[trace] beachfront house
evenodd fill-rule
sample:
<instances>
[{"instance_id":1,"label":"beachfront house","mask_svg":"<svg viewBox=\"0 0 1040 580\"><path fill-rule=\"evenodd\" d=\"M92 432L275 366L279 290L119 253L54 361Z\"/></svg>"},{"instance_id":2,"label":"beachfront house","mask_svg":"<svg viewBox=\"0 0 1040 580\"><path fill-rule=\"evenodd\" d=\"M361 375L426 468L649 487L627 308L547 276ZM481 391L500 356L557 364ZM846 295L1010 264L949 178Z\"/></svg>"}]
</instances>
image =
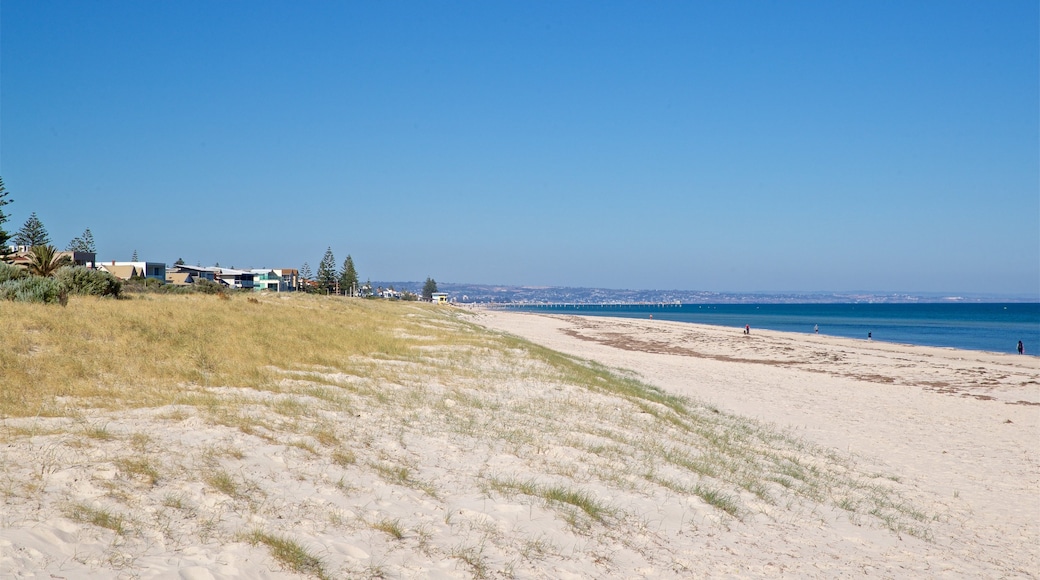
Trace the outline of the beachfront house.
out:
<instances>
[{"instance_id":1,"label":"beachfront house","mask_svg":"<svg viewBox=\"0 0 1040 580\"><path fill-rule=\"evenodd\" d=\"M299 273L297 269L274 269L273 271L282 278L282 288L289 291L296 291L301 290L301 286L299 277Z\"/></svg>"},{"instance_id":2,"label":"beachfront house","mask_svg":"<svg viewBox=\"0 0 1040 580\"><path fill-rule=\"evenodd\" d=\"M113 262L99 265L98 269L109 273L117 278L124 280L128 280L132 278L138 278L142 277L140 270L135 266L131 264L118 264Z\"/></svg>"},{"instance_id":3,"label":"beachfront house","mask_svg":"<svg viewBox=\"0 0 1040 580\"><path fill-rule=\"evenodd\" d=\"M155 279L163 283L166 283L166 267L165 263L141 261L127 262L122 262L112 261L107 263L97 264L98 268L106 271L119 278L128 280L132 277L150 278Z\"/></svg>"},{"instance_id":4,"label":"beachfront house","mask_svg":"<svg viewBox=\"0 0 1040 580\"><path fill-rule=\"evenodd\" d=\"M252 289L254 286L254 275L251 271L226 268L216 268L220 271L217 276L217 281L230 288L239 289Z\"/></svg>"},{"instance_id":5,"label":"beachfront house","mask_svg":"<svg viewBox=\"0 0 1040 580\"><path fill-rule=\"evenodd\" d=\"M444 304L449 303L448 297L448 293L440 292L432 293L432 302L436 304Z\"/></svg>"},{"instance_id":6,"label":"beachfront house","mask_svg":"<svg viewBox=\"0 0 1040 580\"><path fill-rule=\"evenodd\" d=\"M253 281L253 289L256 291L272 291L277 292L288 291L289 289L284 283L281 275L273 269L250 269L254 276Z\"/></svg>"},{"instance_id":7,"label":"beachfront house","mask_svg":"<svg viewBox=\"0 0 1040 580\"><path fill-rule=\"evenodd\" d=\"M167 281L178 285L193 284L203 279L215 282L220 270L221 269L213 267L191 266L185 264L173 265L168 271Z\"/></svg>"},{"instance_id":8,"label":"beachfront house","mask_svg":"<svg viewBox=\"0 0 1040 580\"><path fill-rule=\"evenodd\" d=\"M74 251L64 251L57 254L60 256L68 256L73 265L94 269L95 268L96 258L96 253L92 252Z\"/></svg>"}]
</instances>

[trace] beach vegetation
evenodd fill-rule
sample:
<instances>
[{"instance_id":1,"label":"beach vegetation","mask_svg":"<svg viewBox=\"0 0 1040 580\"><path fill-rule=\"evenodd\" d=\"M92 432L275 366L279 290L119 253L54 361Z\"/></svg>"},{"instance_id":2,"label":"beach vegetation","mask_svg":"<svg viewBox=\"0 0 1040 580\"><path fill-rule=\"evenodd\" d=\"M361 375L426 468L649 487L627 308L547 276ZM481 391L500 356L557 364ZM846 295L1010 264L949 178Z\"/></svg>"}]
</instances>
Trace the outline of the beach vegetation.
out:
<instances>
[{"instance_id":1,"label":"beach vegetation","mask_svg":"<svg viewBox=\"0 0 1040 580\"><path fill-rule=\"evenodd\" d=\"M131 458L123 458L116 461L116 465L123 474L130 478L141 480L153 487L159 481L159 472L149 459L137 457Z\"/></svg>"},{"instance_id":2,"label":"beach vegetation","mask_svg":"<svg viewBox=\"0 0 1040 580\"><path fill-rule=\"evenodd\" d=\"M36 276L30 276L9 281L0 284L0 300L6 300L15 302L49 304L59 304L63 306L67 304L68 294L63 285L55 279Z\"/></svg>"},{"instance_id":3,"label":"beach vegetation","mask_svg":"<svg viewBox=\"0 0 1040 580\"><path fill-rule=\"evenodd\" d=\"M127 534L126 520L124 516L107 509L94 507L83 503L75 503L68 506L64 514L70 519L76 521L90 524L113 531L117 534L122 535Z\"/></svg>"},{"instance_id":4,"label":"beach vegetation","mask_svg":"<svg viewBox=\"0 0 1040 580\"><path fill-rule=\"evenodd\" d=\"M392 519L388 518L385 518L370 524L371 528L385 533L396 540L402 540L405 536L404 529L402 526L399 518Z\"/></svg>"},{"instance_id":5,"label":"beach vegetation","mask_svg":"<svg viewBox=\"0 0 1040 580\"><path fill-rule=\"evenodd\" d=\"M311 575L322 580L331 578L326 571L324 563L321 558L313 555L298 542L287 537L263 532L262 530L255 530L247 536L248 541L254 545L262 544L267 546L272 556L293 572Z\"/></svg>"},{"instance_id":6,"label":"beach vegetation","mask_svg":"<svg viewBox=\"0 0 1040 580\"><path fill-rule=\"evenodd\" d=\"M55 247L51 245L35 245L29 248L27 256L28 260L26 264L29 273L35 276L46 277L50 277L56 273L58 269L71 263L71 259L66 255L61 255Z\"/></svg>"},{"instance_id":7,"label":"beach vegetation","mask_svg":"<svg viewBox=\"0 0 1040 580\"><path fill-rule=\"evenodd\" d=\"M206 475L206 482L216 490L230 497L234 498L239 497L239 485L231 475L224 471L220 470L216 470Z\"/></svg>"},{"instance_id":8,"label":"beach vegetation","mask_svg":"<svg viewBox=\"0 0 1040 580\"><path fill-rule=\"evenodd\" d=\"M14 280L20 279L28 276L28 272L23 268L9 264L6 262L0 261L0 284Z\"/></svg>"},{"instance_id":9,"label":"beach vegetation","mask_svg":"<svg viewBox=\"0 0 1040 580\"><path fill-rule=\"evenodd\" d=\"M87 268L82 266L66 266L57 270L54 275L70 295L81 295L119 297L123 284L121 280L106 271Z\"/></svg>"}]
</instances>

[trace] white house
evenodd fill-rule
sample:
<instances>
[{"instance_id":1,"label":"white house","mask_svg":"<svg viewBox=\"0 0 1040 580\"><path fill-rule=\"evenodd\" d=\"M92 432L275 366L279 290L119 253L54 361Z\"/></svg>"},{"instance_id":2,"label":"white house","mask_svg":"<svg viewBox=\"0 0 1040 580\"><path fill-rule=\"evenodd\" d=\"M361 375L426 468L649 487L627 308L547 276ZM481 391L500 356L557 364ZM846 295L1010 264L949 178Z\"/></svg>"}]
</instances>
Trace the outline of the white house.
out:
<instances>
[{"instance_id":1,"label":"white house","mask_svg":"<svg viewBox=\"0 0 1040 580\"><path fill-rule=\"evenodd\" d=\"M219 268L219 272L217 281L231 288L242 289L252 289L254 286L254 275L251 271L226 268Z\"/></svg>"}]
</instances>

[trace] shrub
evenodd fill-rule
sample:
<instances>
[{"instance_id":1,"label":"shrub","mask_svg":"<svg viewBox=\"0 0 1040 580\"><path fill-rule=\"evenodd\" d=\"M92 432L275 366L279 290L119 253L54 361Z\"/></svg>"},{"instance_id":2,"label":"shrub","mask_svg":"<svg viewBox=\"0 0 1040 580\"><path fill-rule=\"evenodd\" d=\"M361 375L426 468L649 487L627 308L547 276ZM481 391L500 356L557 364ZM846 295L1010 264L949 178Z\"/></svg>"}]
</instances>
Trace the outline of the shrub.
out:
<instances>
[{"instance_id":1,"label":"shrub","mask_svg":"<svg viewBox=\"0 0 1040 580\"><path fill-rule=\"evenodd\" d=\"M0 298L19 302L57 303L63 306L67 304L67 291L57 279L32 276L0 283Z\"/></svg>"},{"instance_id":2,"label":"shrub","mask_svg":"<svg viewBox=\"0 0 1040 580\"><path fill-rule=\"evenodd\" d=\"M118 297L122 288L122 281L106 271L89 269L81 266L73 266L71 267L64 267L58 270L55 277L70 294Z\"/></svg>"},{"instance_id":3,"label":"shrub","mask_svg":"<svg viewBox=\"0 0 1040 580\"><path fill-rule=\"evenodd\" d=\"M225 292L225 287L220 283L203 278L196 281L194 287L196 291L207 294L221 294Z\"/></svg>"},{"instance_id":4,"label":"shrub","mask_svg":"<svg viewBox=\"0 0 1040 580\"><path fill-rule=\"evenodd\" d=\"M25 269L0 261L0 283L1 283L26 277L28 275Z\"/></svg>"},{"instance_id":5,"label":"shrub","mask_svg":"<svg viewBox=\"0 0 1040 580\"><path fill-rule=\"evenodd\" d=\"M163 284L160 280L153 278L134 276L127 280L123 284L123 288L124 292L154 293L162 291Z\"/></svg>"}]
</instances>

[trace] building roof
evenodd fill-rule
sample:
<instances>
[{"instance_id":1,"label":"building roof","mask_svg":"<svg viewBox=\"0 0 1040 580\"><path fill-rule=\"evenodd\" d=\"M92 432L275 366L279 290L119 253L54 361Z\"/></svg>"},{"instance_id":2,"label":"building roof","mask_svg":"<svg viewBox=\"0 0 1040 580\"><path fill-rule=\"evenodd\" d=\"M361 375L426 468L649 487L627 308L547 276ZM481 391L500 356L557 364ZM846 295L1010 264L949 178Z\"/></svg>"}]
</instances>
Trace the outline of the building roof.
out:
<instances>
[{"instance_id":1,"label":"building roof","mask_svg":"<svg viewBox=\"0 0 1040 580\"><path fill-rule=\"evenodd\" d=\"M141 272L137 267L132 265L123 265L101 264L98 267L121 279L129 279L136 276L141 277Z\"/></svg>"}]
</instances>

